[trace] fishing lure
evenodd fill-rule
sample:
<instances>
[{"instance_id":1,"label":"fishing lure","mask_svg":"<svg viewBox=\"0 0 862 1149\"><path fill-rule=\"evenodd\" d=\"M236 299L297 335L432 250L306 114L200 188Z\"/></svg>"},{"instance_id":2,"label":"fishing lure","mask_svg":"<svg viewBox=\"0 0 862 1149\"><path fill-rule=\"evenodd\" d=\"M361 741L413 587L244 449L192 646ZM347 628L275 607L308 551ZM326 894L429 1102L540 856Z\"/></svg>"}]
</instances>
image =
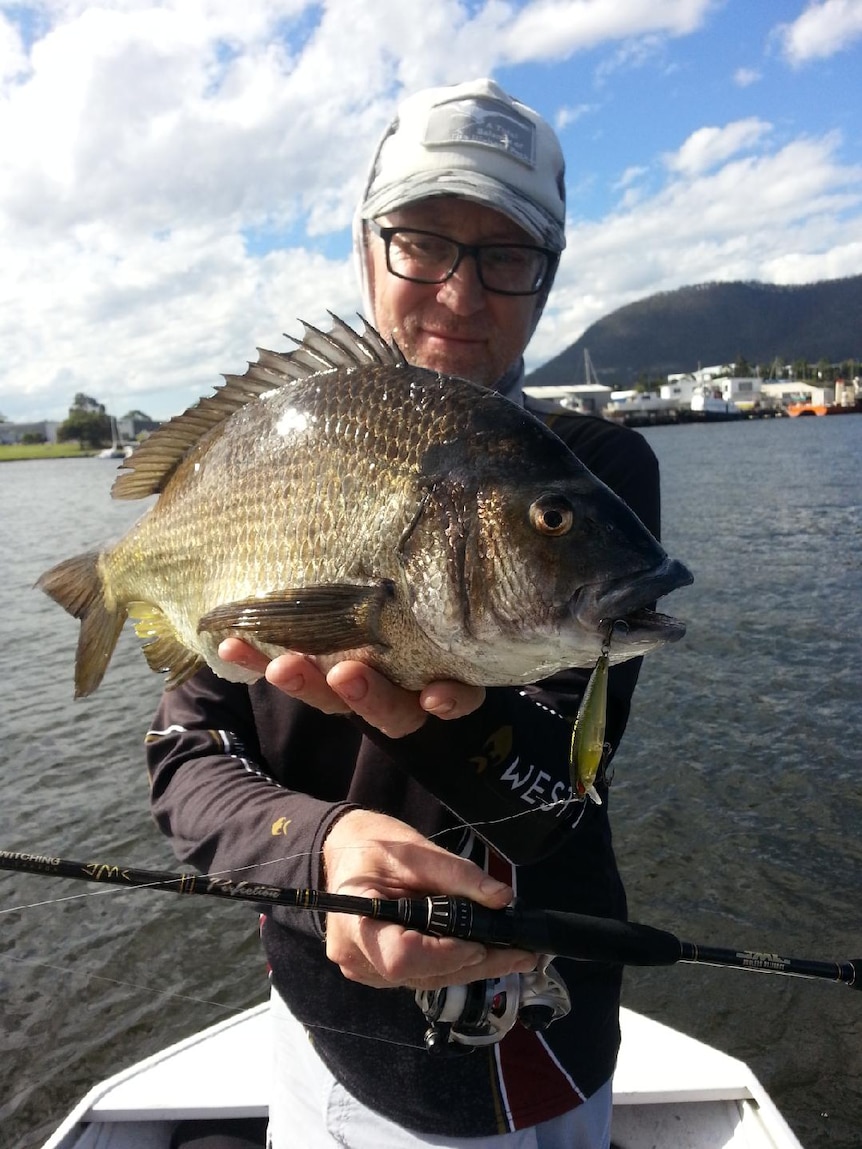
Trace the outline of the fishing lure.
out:
<instances>
[{"instance_id":1,"label":"fishing lure","mask_svg":"<svg viewBox=\"0 0 862 1149\"><path fill-rule=\"evenodd\" d=\"M601 806L602 800L594 784L605 755L605 736L609 658L609 648L606 644L602 649L600 656L592 673L581 701L572 731L569 766L572 788L581 800L588 797L595 803Z\"/></svg>"}]
</instances>

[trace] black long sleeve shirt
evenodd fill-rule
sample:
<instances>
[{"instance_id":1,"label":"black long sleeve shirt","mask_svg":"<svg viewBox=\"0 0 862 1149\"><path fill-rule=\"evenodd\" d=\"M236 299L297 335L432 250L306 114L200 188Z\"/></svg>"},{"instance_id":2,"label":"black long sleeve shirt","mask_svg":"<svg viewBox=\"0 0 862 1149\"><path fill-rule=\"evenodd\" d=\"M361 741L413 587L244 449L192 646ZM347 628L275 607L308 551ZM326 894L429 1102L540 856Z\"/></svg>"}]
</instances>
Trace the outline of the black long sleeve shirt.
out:
<instances>
[{"instance_id":1,"label":"black long sleeve shirt","mask_svg":"<svg viewBox=\"0 0 862 1149\"><path fill-rule=\"evenodd\" d=\"M449 723L430 718L419 732L395 741L349 716L328 716L286 696L262 680L248 687L223 681L206 669L162 699L147 745L153 814L180 858L200 869L276 886L320 887L321 846L332 821L353 804L399 817L442 845L473 857L511 885L525 904L624 919L625 897L612 849L607 785L598 779L603 805L559 803L569 792L570 729L590 671L570 669L528 688L492 688L476 713ZM529 1126L563 1113L594 1093L613 1073L619 1041L619 967L557 959L572 996L572 1011L540 1035L516 1025L500 1043L454 1059L434 1059L423 1046L426 1023L409 989L379 990L348 981L325 956L321 921L315 913L268 908L262 937L274 984L296 1016L307 1026L318 1052L336 1077L362 1102L408 1128L441 1135L481 1136ZM595 417L539 412L585 464L630 506L654 535L659 536L659 486L657 461L642 436ZM641 660L630 660L610 669L607 740L615 752L626 725Z\"/></svg>"}]
</instances>

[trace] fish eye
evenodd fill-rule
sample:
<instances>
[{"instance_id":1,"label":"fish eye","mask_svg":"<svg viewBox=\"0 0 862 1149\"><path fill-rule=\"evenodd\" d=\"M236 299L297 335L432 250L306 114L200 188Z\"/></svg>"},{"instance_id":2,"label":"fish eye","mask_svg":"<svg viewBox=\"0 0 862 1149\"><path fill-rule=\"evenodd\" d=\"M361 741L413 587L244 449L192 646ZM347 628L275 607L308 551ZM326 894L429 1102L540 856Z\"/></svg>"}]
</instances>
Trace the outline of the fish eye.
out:
<instances>
[{"instance_id":1,"label":"fish eye","mask_svg":"<svg viewBox=\"0 0 862 1149\"><path fill-rule=\"evenodd\" d=\"M572 507L566 500L558 496L543 496L533 502L530 507L529 512L530 524L540 533L554 538L568 533L573 524L574 516Z\"/></svg>"}]
</instances>

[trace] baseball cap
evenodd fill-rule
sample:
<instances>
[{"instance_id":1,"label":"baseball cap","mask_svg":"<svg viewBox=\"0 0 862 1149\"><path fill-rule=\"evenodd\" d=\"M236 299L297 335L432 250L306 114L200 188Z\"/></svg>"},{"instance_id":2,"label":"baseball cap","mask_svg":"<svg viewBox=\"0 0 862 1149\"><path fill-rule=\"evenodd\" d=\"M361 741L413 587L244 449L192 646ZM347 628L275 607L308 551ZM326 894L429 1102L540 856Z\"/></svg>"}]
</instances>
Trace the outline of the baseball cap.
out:
<instances>
[{"instance_id":1,"label":"baseball cap","mask_svg":"<svg viewBox=\"0 0 862 1149\"><path fill-rule=\"evenodd\" d=\"M494 208L512 219L539 243L559 252L565 247L565 163L555 131L537 112L513 98L490 79L479 79L457 85L425 89L405 99L377 149L360 208L361 219L370 219L425 198L448 195L460 196Z\"/></svg>"}]
</instances>

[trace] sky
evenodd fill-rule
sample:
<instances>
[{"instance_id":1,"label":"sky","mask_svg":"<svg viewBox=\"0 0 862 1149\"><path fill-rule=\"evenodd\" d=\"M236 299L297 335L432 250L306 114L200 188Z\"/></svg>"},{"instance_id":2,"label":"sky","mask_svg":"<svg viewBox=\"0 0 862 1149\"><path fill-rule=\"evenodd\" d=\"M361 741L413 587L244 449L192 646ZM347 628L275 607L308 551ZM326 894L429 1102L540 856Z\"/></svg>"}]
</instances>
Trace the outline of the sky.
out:
<instances>
[{"instance_id":1,"label":"sky","mask_svg":"<svg viewBox=\"0 0 862 1149\"><path fill-rule=\"evenodd\" d=\"M361 306L350 255L350 222L373 149L401 97L419 88L487 75L544 115L558 131L567 161L567 246L551 299L526 356L530 371L569 346L595 321L630 302L685 285L734 279L793 284L859 274L862 262L862 0L260 0L19 0L0 0L0 414L13 421L65 418L77 392L86 393L119 417L132 409L165 420L218 386L223 372L242 372L261 346L286 351L302 320L326 327L328 309L351 320Z\"/></svg>"}]
</instances>

